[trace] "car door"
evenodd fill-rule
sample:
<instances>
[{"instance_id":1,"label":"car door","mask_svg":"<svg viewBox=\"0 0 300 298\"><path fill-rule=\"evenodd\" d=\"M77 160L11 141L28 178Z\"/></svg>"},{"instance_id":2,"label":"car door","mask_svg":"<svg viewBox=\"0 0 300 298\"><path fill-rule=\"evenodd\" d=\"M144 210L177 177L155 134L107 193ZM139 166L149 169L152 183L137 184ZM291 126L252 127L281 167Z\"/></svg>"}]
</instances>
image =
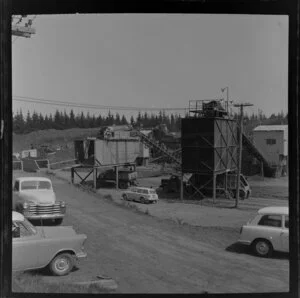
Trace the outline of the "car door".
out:
<instances>
[{"instance_id":1,"label":"car door","mask_svg":"<svg viewBox=\"0 0 300 298\"><path fill-rule=\"evenodd\" d=\"M19 237L13 237L12 242L12 270L15 271L37 268L39 263L38 255L36 251L37 245L36 246L37 237L22 224L22 222L14 222L13 227L20 227L20 233Z\"/></svg>"},{"instance_id":2,"label":"car door","mask_svg":"<svg viewBox=\"0 0 300 298\"><path fill-rule=\"evenodd\" d=\"M283 217L283 228L280 235L281 241L281 245L282 251L287 252L289 252L289 217L290 216L286 215L284 216Z\"/></svg>"},{"instance_id":3,"label":"car door","mask_svg":"<svg viewBox=\"0 0 300 298\"><path fill-rule=\"evenodd\" d=\"M282 223L282 216L277 214L267 214L262 216L259 222L257 227L259 230L258 237L268 239L272 244L274 249L277 250L281 250L281 245L282 247L281 241Z\"/></svg>"}]
</instances>

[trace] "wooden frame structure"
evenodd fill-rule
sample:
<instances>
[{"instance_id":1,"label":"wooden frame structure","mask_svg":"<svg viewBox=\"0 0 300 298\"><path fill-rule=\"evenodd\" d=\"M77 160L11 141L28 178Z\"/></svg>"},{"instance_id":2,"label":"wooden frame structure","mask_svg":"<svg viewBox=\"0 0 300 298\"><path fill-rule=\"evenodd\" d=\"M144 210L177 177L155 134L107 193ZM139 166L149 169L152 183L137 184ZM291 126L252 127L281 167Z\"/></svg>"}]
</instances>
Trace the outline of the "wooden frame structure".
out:
<instances>
[{"instance_id":1,"label":"wooden frame structure","mask_svg":"<svg viewBox=\"0 0 300 298\"><path fill-rule=\"evenodd\" d=\"M93 175L93 188L96 189L97 187L97 180L99 169L108 168L114 168L116 172L116 179L115 181L116 185L116 189L119 189L118 179L119 175L118 175L120 166L121 167L133 167L134 171L136 171L136 163L119 163L121 164L101 165L88 165L82 164L78 166L71 167L71 181L73 185L75 180L75 174L81 180L79 184L83 184L87 179L91 175ZM88 170L86 175L83 177L79 174L80 170Z\"/></svg>"}]
</instances>

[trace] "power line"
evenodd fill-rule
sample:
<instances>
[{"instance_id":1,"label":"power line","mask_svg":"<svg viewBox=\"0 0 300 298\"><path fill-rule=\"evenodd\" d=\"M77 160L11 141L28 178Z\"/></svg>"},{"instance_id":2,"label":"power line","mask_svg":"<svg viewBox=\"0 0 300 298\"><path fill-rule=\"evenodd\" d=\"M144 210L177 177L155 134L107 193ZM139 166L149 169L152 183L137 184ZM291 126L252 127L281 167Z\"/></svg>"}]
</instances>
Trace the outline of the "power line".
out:
<instances>
[{"instance_id":1,"label":"power line","mask_svg":"<svg viewBox=\"0 0 300 298\"><path fill-rule=\"evenodd\" d=\"M188 109L186 108L163 108L136 107L120 106L100 105L86 104L80 103L76 103L64 101L60 101L48 100L40 98L29 97L21 96L14 96L12 100L24 102L29 102L43 104L58 106L73 107L84 108L89 109L97 109L122 110L133 111L131 110L138 111L144 110L155 111L173 111L177 110L180 111L185 111Z\"/></svg>"}]
</instances>

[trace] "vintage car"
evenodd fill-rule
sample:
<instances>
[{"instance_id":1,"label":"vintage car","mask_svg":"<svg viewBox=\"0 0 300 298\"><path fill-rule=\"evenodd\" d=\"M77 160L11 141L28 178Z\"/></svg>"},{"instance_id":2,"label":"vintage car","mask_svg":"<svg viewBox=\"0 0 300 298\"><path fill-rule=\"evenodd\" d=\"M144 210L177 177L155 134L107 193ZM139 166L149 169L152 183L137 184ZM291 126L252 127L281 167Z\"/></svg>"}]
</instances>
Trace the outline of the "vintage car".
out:
<instances>
[{"instance_id":1,"label":"vintage car","mask_svg":"<svg viewBox=\"0 0 300 298\"><path fill-rule=\"evenodd\" d=\"M66 205L64 201L56 201L56 197L53 189L51 180L47 178L43 177L20 177L15 180L13 190L13 210L23 214L29 221L36 220L49 220L53 221L57 224L61 224L65 215L66 209Z\"/></svg>"},{"instance_id":2,"label":"vintage car","mask_svg":"<svg viewBox=\"0 0 300 298\"><path fill-rule=\"evenodd\" d=\"M48 266L48 268L52 274L60 276L68 274L76 264L76 262L79 258L83 258L87 255L84 251L84 243L87 238L85 234L77 234L71 226L39 227L34 227L22 214L12 211L12 271L21 271L44 268Z\"/></svg>"},{"instance_id":3,"label":"vintage car","mask_svg":"<svg viewBox=\"0 0 300 298\"><path fill-rule=\"evenodd\" d=\"M122 196L123 199L129 201L135 201L143 203L157 203L159 199L155 189L143 187L131 187L131 188L123 193Z\"/></svg>"},{"instance_id":4,"label":"vintage car","mask_svg":"<svg viewBox=\"0 0 300 298\"><path fill-rule=\"evenodd\" d=\"M244 244L251 246L255 254L262 257L269 257L274 250L279 251L285 252L289 252L289 212L288 207L266 207L259 210L256 216L240 229L240 237L238 242Z\"/></svg>"}]
</instances>

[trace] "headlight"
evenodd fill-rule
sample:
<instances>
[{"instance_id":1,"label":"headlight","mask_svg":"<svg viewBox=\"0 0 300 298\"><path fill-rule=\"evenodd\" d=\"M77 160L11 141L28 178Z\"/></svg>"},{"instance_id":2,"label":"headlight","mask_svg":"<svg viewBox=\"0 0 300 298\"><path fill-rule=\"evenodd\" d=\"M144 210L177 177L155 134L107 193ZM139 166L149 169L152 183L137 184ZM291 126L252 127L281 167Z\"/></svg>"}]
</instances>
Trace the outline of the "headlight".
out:
<instances>
[{"instance_id":1,"label":"headlight","mask_svg":"<svg viewBox=\"0 0 300 298\"><path fill-rule=\"evenodd\" d=\"M24 202L23 205L23 209L28 209L29 206L28 203Z\"/></svg>"},{"instance_id":2,"label":"headlight","mask_svg":"<svg viewBox=\"0 0 300 298\"><path fill-rule=\"evenodd\" d=\"M61 201L63 202L60 202L60 206L62 207L66 207L66 206L65 202Z\"/></svg>"}]
</instances>

